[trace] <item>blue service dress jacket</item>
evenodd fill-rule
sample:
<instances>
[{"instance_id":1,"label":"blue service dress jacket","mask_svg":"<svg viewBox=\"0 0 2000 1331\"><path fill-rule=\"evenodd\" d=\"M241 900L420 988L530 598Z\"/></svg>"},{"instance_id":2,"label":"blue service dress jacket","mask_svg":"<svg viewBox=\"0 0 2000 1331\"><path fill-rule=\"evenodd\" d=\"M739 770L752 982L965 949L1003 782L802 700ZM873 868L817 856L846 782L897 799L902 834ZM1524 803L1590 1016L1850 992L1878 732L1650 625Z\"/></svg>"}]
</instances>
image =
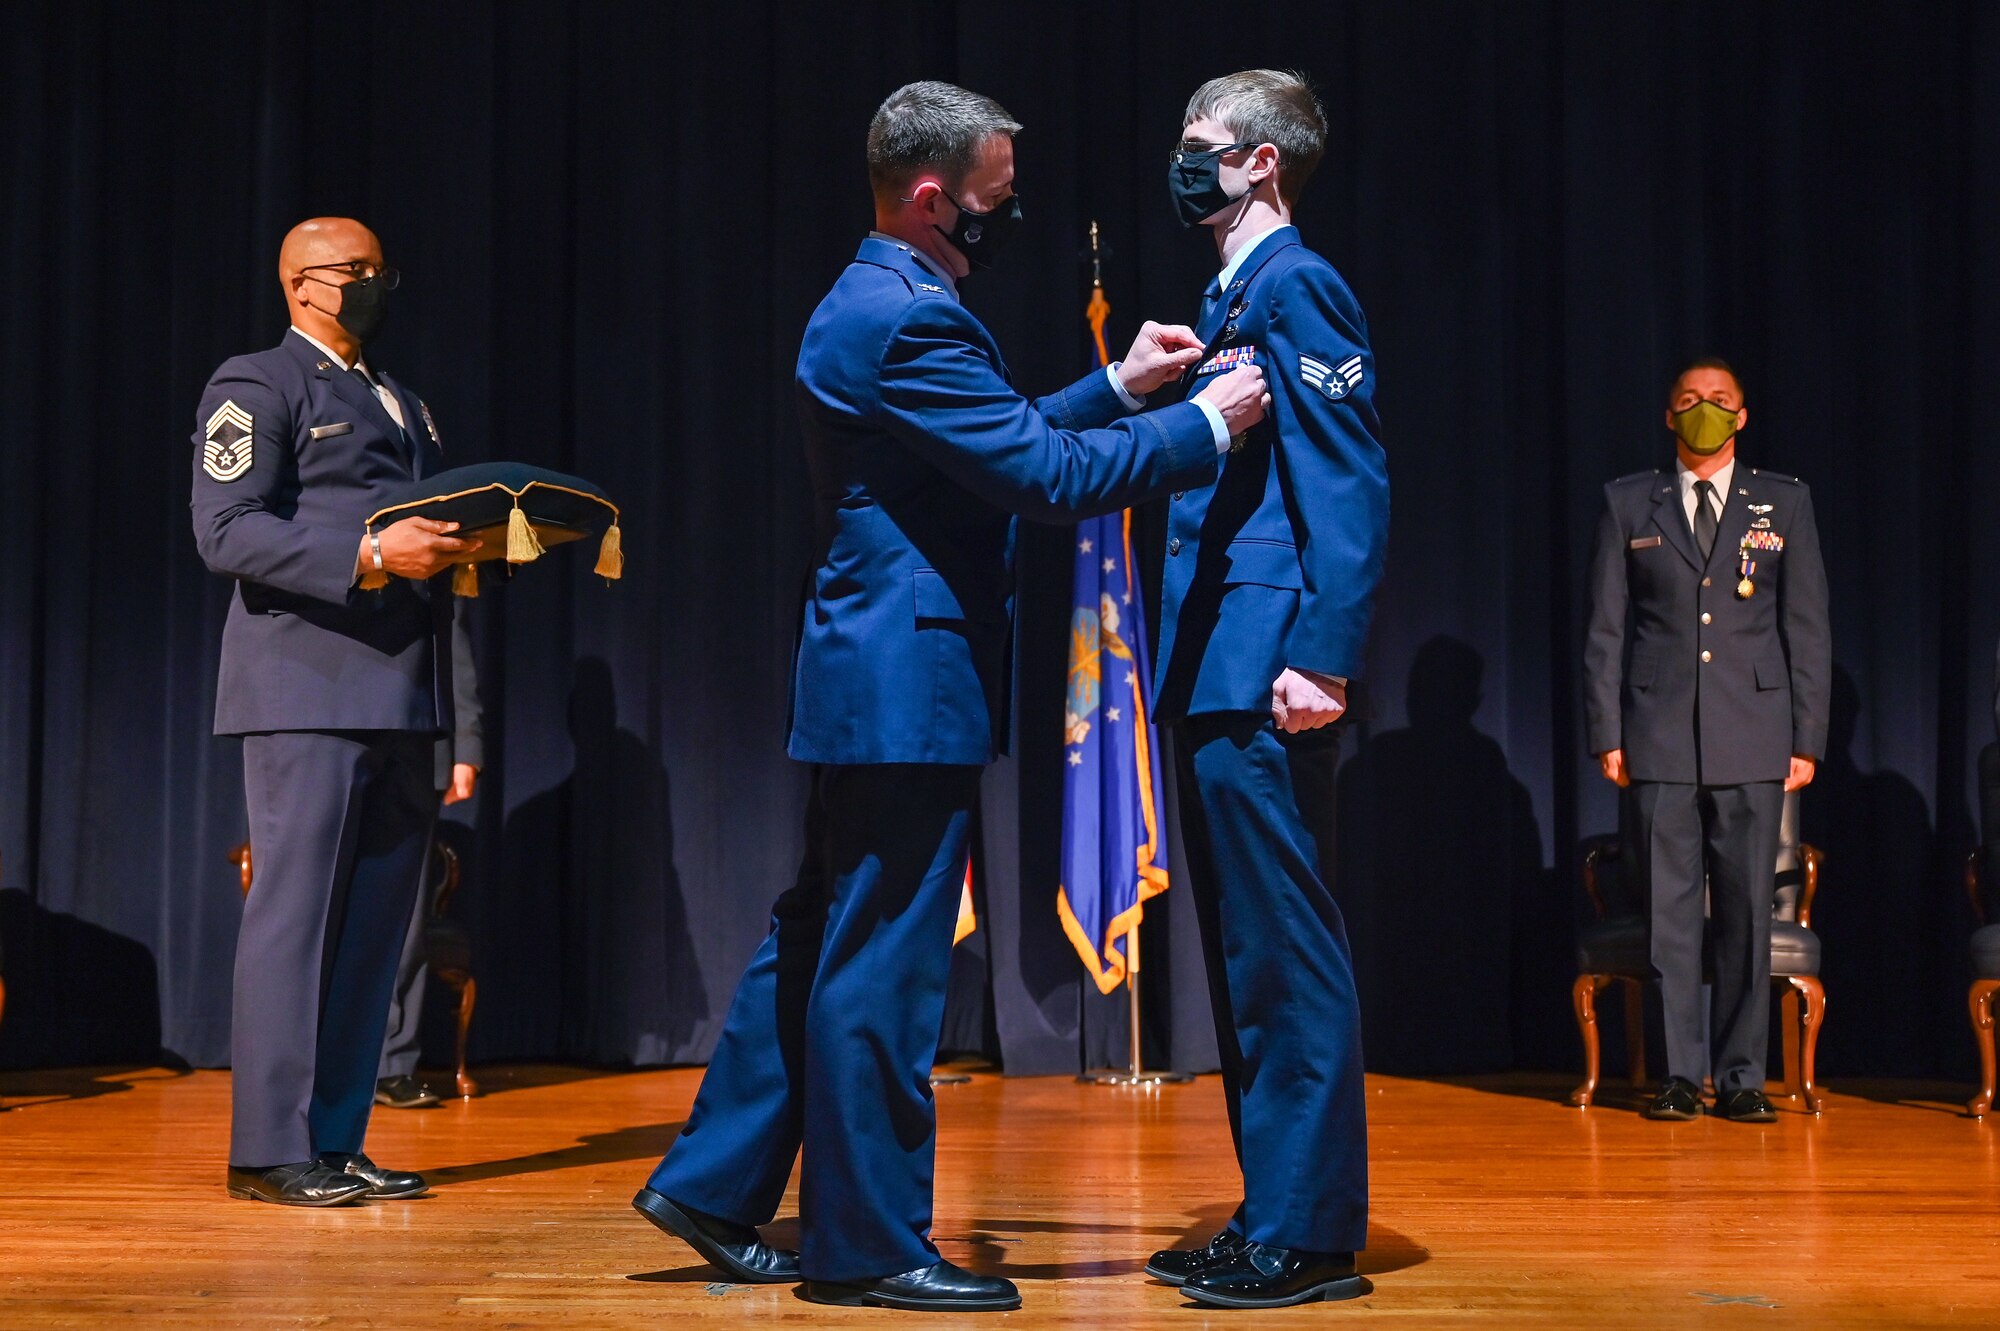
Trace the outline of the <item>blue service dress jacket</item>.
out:
<instances>
[{"instance_id":1,"label":"blue service dress jacket","mask_svg":"<svg viewBox=\"0 0 2000 1331\"><path fill-rule=\"evenodd\" d=\"M1265 237L1208 306L1196 330L1209 351L1190 379L1195 392L1207 377L1253 361L1265 368L1273 408L1226 458L1214 486L1176 493L1169 507L1160 644L1156 660L1155 719L1165 724L1206 712L1269 712L1273 683L1286 667L1351 678L1361 674L1374 597L1383 569L1389 518L1389 481L1374 398L1375 366L1360 305L1332 265L1300 243L1297 230L1287 225Z\"/></svg>"},{"instance_id":2,"label":"blue service dress jacket","mask_svg":"<svg viewBox=\"0 0 2000 1331\"><path fill-rule=\"evenodd\" d=\"M396 487L442 469L442 454L428 410L415 394L379 375L397 398L409 430L399 427L367 384L292 330L275 349L229 359L216 371L203 394L193 439L192 519L198 550L210 570L237 580L224 627L214 727L217 734L312 730L400 730L451 733L451 601L448 576L421 583L395 578L379 592L356 587L355 564L366 521Z\"/></svg>"},{"instance_id":3,"label":"blue service dress jacket","mask_svg":"<svg viewBox=\"0 0 2000 1331\"><path fill-rule=\"evenodd\" d=\"M1591 608L1584 663L1587 724L1592 754L1622 748L1631 780L1720 786L1787 779L1791 756L1823 757L1829 722L1832 667L1827 584L1809 489L1800 481L1737 463L1708 558L1699 553L1674 473L1648 471L1608 483L1590 569ZM1741 588L1745 559L1752 565L1747 596Z\"/></svg>"},{"instance_id":4,"label":"blue service dress jacket","mask_svg":"<svg viewBox=\"0 0 2000 1331\"><path fill-rule=\"evenodd\" d=\"M985 764L1005 750L1009 718L1016 517L1069 523L1208 478L1216 465L1216 441L1206 413L1189 402L1133 416L1101 369L1053 395L1032 402L1014 390L995 339L906 245L871 236L816 310L804 334L795 380L816 510L816 558L806 596L793 677L789 753L798 760L831 764L908 763Z\"/></svg>"}]
</instances>

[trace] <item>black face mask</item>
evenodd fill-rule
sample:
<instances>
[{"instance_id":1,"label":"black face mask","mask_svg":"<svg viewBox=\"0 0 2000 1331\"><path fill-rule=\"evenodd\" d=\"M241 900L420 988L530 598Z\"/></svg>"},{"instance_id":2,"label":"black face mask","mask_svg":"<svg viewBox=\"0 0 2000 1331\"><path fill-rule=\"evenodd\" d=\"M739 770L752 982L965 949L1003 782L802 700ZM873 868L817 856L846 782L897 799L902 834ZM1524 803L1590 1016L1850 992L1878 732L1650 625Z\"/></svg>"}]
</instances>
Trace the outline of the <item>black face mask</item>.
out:
<instances>
[{"instance_id":1,"label":"black face mask","mask_svg":"<svg viewBox=\"0 0 2000 1331\"><path fill-rule=\"evenodd\" d=\"M983 214L960 205L958 220L950 231L933 227L963 255L972 270L990 269L996 256L1009 243L1022 219L1018 196L1010 197Z\"/></svg>"},{"instance_id":2,"label":"black face mask","mask_svg":"<svg viewBox=\"0 0 2000 1331\"><path fill-rule=\"evenodd\" d=\"M1177 216L1183 226L1189 228L1199 225L1223 209L1248 197L1255 187L1235 197L1228 194L1220 179L1221 157L1225 151L1250 145L1230 145L1208 152L1175 151L1170 161L1168 181L1169 194Z\"/></svg>"},{"instance_id":3,"label":"black face mask","mask_svg":"<svg viewBox=\"0 0 2000 1331\"><path fill-rule=\"evenodd\" d=\"M365 344L378 334L386 317L387 289L380 279L367 281L354 281L340 287L341 303L336 316L337 322L358 341Z\"/></svg>"}]
</instances>

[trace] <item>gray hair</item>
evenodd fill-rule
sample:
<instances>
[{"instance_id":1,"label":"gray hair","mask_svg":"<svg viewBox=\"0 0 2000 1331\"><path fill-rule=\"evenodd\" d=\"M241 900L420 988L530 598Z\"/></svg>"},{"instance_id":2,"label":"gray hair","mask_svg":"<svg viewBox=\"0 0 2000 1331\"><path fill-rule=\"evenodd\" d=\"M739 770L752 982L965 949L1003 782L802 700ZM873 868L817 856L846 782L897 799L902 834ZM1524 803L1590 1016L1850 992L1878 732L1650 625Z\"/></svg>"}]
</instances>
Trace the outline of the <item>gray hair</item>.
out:
<instances>
[{"instance_id":1,"label":"gray hair","mask_svg":"<svg viewBox=\"0 0 2000 1331\"><path fill-rule=\"evenodd\" d=\"M1325 111L1303 76L1287 71L1255 69L1216 78L1204 83L1187 103L1183 126L1206 117L1225 126L1237 142L1272 143L1279 151L1279 191L1286 201L1293 204L1323 155L1327 134Z\"/></svg>"},{"instance_id":2,"label":"gray hair","mask_svg":"<svg viewBox=\"0 0 2000 1331\"><path fill-rule=\"evenodd\" d=\"M871 122L866 142L870 183L878 198L902 192L919 175L935 171L949 190L956 190L978 159L981 147L993 134L1015 135L1023 127L992 99L945 82L919 81L898 88L880 105Z\"/></svg>"}]
</instances>

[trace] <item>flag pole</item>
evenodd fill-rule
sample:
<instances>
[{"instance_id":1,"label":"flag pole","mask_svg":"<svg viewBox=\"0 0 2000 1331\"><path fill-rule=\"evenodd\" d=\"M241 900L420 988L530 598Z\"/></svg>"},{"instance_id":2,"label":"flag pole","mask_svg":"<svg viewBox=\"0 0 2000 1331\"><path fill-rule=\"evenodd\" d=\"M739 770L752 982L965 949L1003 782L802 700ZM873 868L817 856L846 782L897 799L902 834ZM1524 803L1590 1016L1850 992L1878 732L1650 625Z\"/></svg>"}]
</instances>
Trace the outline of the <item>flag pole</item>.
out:
<instances>
[{"instance_id":1,"label":"flag pole","mask_svg":"<svg viewBox=\"0 0 2000 1331\"><path fill-rule=\"evenodd\" d=\"M1185 1083L1193 1080L1191 1074L1173 1071L1146 1071L1143 1066L1140 988L1139 913L1135 912L1133 920L1124 936L1126 941L1125 985L1128 991L1130 1044L1128 1068L1124 1071L1110 1070L1083 1074L1077 1080L1093 1084L1121 1086L1150 1086ZM1099 223L1093 219L1089 228L1092 268L1092 296L1087 313L1100 363L1109 365L1108 349L1104 339L1104 324L1110 310L1102 290L1100 235ZM1151 724L1146 718L1141 718L1142 724Z\"/></svg>"}]
</instances>

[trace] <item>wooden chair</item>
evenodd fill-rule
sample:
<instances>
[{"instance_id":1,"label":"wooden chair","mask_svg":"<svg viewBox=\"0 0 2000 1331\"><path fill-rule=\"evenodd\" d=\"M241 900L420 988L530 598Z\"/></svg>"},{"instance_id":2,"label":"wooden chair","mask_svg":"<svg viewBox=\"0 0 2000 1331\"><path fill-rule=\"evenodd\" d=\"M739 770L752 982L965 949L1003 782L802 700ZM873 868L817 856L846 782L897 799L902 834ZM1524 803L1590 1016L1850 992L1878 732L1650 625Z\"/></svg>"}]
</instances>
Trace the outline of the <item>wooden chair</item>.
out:
<instances>
[{"instance_id":1,"label":"wooden chair","mask_svg":"<svg viewBox=\"0 0 2000 1331\"><path fill-rule=\"evenodd\" d=\"M1644 984L1652 977L1648 926L1640 894L1620 871L1623 848L1621 838L1610 834L1585 841L1581 877L1595 917L1578 939L1578 974L1571 993L1585 1056L1585 1077L1568 1099L1574 1107L1589 1108L1600 1083L1600 1048L1595 999L1615 981L1621 986L1632 1086L1647 1085L1643 1009ZM1824 989L1818 977L1821 949L1810 923L1824 856L1797 836L1797 792L1785 797L1772 926L1772 983L1782 986L1784 1097L1801 1101L1809 1113L1818 1114L1822 1106L1816 1083L1816 1048L1825 1008Z\"/></svg>"},{"instance_id":2,"label":"wooden chair","mask_svg":"<svg viewBox=\"0 0 2000 1331\"><path fill-rule=\"evenodd\" d=\"M468 1072L467 1057L469 1029L477 999L477 985L471 969L471 947L469 935L445 914L462 880L459 853L441 840L433 840L431 852L438 860L424 933L426 963L431 973L453 989L457 998L455 1054L455 1088L458 1095L468 1099L478 1094L478 1085ZM247 897L253 879L253 851L247 841L230 852L228 861L239 870L241 890Z\"/></svg>"},{"instance_id":3,"label":"wooden chair","mask_svg":"<svg viewBox=\"0 0 2000 1331\"><path fill-rule=\"evenodd\" d=\"M1981 1062L1981 1083L1967 1107L1971 1117L1980 1118L1992 1109L1996 1092L1996 1060L1993 1006L1996 993L2000 993L2000 919L2000 904L1989 890L2000 886L2000 874L1982 872L1989 855L2000 866L2000 744L1989 744L1982 750L1978 762L1983 844L1969 853L1964 870L1964 882L1978 927L1970 938L1973 979L1968 994L1969 1014Z\"/></svg>"}]
</instances>

